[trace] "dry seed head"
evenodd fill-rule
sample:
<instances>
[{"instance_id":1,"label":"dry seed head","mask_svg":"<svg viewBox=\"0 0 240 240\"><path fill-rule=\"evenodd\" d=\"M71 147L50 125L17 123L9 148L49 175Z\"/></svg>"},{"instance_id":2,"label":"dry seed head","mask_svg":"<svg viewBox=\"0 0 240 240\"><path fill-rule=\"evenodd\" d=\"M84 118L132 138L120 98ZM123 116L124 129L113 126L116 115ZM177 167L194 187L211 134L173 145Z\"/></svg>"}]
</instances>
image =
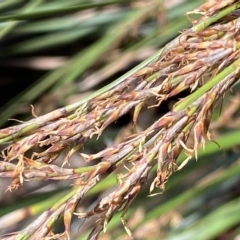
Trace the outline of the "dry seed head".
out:
<instances>
[{"instance_id":1,"label":"dry seed head","mask_svg":"<svg viewBox=\"0 0 240 240\"><path fill-rule=\"evenodd\" d=\"M197 150L205 145L205 140L210 137L208 130L213 108L216 103L239 77L240 65L236 63L232 72L195 101L180 111L170 111L145 130L126 139L122 142L97 153L90 155L82 153L83 158L87 161L97 160L100 162L86 169L66 169L52 164L65 149L69 151L62 165L66 164L73 153L82 147L85 142L95 134L99 136L106 127L130 110L135 108L134 123L135 123L143 105L147 105L148 99L155 99L156 106L166 99L188 88L194 93L203 83L202 78L206 82L212 77L216 76L225 68L231 65L233 61L239 58L239 33L240 20L236 17L229 21L221 19L216 23L201 31L198 27L209 15L213 15L225 7L236 2L232 0L225 1L217 0L207 2L191 13L200 13L205 15L198 20L193 28L185 31L177 38L166 46L157 60L133 74L124 81L102 94L81 105L77 105L69 110L63 108L15 127L0 130L0 142L12 141L3 153L5 161L19 160L15 166L9 163L0 164L1 171L0 176L14 178L13 182L9 189L17 188L24 180L35 179L79 179L79 185L76 193L65 203L58 208L51 208L46 215L56 219L64 215L65 233L69 237L71 218L77 204L90 189L116 169L118 165L123 166L132 161L134 163L131 169L127 169L127 174L119 179L117 189L102 199L88 212L79 214L82 219L98 215L99 220L88 238L96 239L102 230L106 230L108 223L116 211L122 210L124 214L144 184L151 169L156 165L158 166L155 178L150 187L150 193L157 187L164 190L166 181L173 172L182 168L193 155L197 156ZM40 233L39 237L48 235L52 224L42 217L38 232L34 228L30 228L28 235ZM24 154L35 146L47 146L45 150L33 154L31 159L27 159ZM188 158L178 167L176 161L177 157L183 150ZM194 137L193 149L187 148L187 140L192 132ZM122 218L123 225L131 237L131 232L127 227L124 219ZM31 124L35 124L31 131L25 128ZM174 106L174 110L181 105L183 100Z\"/></svg>"}]
</instances>

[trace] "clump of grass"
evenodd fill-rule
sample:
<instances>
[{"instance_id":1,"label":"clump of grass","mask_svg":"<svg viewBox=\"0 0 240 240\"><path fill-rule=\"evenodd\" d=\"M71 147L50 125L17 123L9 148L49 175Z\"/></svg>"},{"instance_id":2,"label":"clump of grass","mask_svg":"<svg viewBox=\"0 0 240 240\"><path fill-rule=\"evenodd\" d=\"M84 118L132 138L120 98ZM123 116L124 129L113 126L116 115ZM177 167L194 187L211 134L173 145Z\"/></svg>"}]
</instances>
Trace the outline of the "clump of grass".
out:
<instances>
[{"instance_id":1,"label":"clump of grass","mask_svg":"<svg viewBox=\"0 0 240 240\"><path fill-rule=\"evenodd\" d=\"M172 173L183 168L186 163L193 157L197 157L199 148L204 147L206 139L212 140L208 131L212 116L213 110L217 103L237 81L240 75L239 42L239 25L240 19L235 10L240 7L239 1L208 1L200 7L187 14L190 20L193 14L201 14L199 18L192 21L193 26L181 33L178 37L168 44L146 64L132 73L109 85L87 98L73 104L39 117L35 116L33 107L33 114L35 118L21 124L0 130L0 144L7 143L7 147L2 152L3 161L0 162L0 177L13 179L8 190L18 189L25 181L40 180L70 180L79 179L71 192L42 214L26 228L15 233L8 234L4 239L25 239L66 237L70 239L71 220L74 214L83 219L98 217L87 239L97 239L100 233L107 230L108 223L118 211L122 211L121 220L129 236L134 238L124 218L126 212L148 179L149 174L152 169L155 175L150 188L150 194L154 195L153 191L156 187L161 191L165 190L165 185ZM103 131L112 123L134 108L133 125L137 122L138 116L143 106L152 107L158 106L164 101L188 89L190 94L176 103L171 110L156 121L146 129L128 137L122 141L94 154L87 154L83 152L83 147L93 136L100 137ZM126 166L126 171L118 172L118 183L115 190L103 197L88 210L84 212L75 212L78 204L83 200L90 190L100 182L122 166ZM82 158L90 165L76 168L66 168L72 155L80 149ZM62 218L65 230L61 235L56 235L51 232L58 218ZM55 164L56 159L67 150L67 153L60 167ZM186 159L182 164L178 165L177 160L181 152L185 153ZM33 148L38 150L29 157L28 154ZM154 100L154 104L150 103L149 99ZM193 141L188 141L191 136Z\"/></svg>"}]
</instances>

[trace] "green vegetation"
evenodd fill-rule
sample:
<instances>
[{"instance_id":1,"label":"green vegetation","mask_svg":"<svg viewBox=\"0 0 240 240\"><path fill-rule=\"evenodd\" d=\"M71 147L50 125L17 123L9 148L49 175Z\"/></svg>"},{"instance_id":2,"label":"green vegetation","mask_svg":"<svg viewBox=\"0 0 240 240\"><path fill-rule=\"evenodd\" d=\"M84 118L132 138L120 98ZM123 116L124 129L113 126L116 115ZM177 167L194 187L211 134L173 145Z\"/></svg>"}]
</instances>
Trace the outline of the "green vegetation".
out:
<instances>
[{"instance_id":1,"label":"green vegetation","mask_svg":"<svg viewBox=\"0 0 240 240\"><path fill-rule=\"evenodd\" d=\"M0 67L13 72L24 68L32 82L0 108L0 147L2 151L0 162L0 229L1 239L178 239L233 239L240 234L240 217L239 181L240 107L239 91L240 59L239 11L240 1L233 0L197 1L165 1L161 0L141 1L114 0L110 1L55 0L47 1L1 0L0 5L0 39L2 46ZM29 81L25 76L17 75L17 81ZM6 121L15 118L23 122Z\"/></svg>"}]
</instances>

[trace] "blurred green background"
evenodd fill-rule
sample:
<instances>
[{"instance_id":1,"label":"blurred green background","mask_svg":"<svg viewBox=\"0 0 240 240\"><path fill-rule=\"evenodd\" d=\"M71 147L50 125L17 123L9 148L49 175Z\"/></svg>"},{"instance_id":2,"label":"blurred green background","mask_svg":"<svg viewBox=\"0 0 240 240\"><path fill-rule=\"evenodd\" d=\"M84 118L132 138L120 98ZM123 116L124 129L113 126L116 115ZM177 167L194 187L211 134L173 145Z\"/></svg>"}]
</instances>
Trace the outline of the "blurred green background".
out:
<instances>
[{"instance_id":1,"label":"blurred green background","mask_svg":"<svg viewBox=\"0 0 240 240\"><path fill-rule=\"evenodd\" d=\"M37 115L41 115L63 106L73 103L116 79L153 54L184 30L192 25L184 14L202 4L204 1L167 0L131 1L33 0L0 0L0 124L1 128L18 123L13 119L26 120L32 116L30 104L34 105L34 110ZM240 124L239 112L240 102L239 87L237 84L215 110L214 117L210 128L214 139L219 145L213 142L207 142L205 150L200 150L197 162L193 159L180 171L173 174L166 185L166 192L149 198L149 185L145 186L126 215L128 226L137 239L168 239L175 240L202 239L240 239L240 233L240 173L240 132L239 128ZM5 192L10 180L0 179L0 234L11 232L24 228L41 213L70 191L69 181L36 181L27 183L14 192ZM90 141L87 145L85 151L96 152L114 142L118 141L131 132L131 121L132 113L130 112L108 128L98 141ZM158 108L143 110L138 121L138 128L143 129L170 109L175 102L189 93L185 92L180 95L165 102ZM104 195L108 194L116 183L116 176L112 175L95 187L81 204L78 209L86 209ZM120 221L119 213L110 222L107 233L103 234L99 239L129 239ZM93 224L93 220L87 220L80 228L81 220L73 217L71 239L85 239L89 230ZM71 165L79 166L79 155L75 154L71 160ZM60 223L54 231L61 232L63 227ZM184 156L180 156L179 162L184 161Z\"/></svg>"}]
</instances>

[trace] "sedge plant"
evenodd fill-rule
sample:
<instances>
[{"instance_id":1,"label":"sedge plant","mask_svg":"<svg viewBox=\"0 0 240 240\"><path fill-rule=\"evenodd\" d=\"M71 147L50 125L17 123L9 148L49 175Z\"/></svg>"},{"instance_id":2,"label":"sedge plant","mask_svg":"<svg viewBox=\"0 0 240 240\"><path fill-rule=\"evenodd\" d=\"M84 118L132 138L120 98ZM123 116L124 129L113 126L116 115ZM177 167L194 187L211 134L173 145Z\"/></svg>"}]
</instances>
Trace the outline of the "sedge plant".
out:
<instances>
[{"instance_id":1,"label":"sedge plant","mask_svg":"<svg viewBox=\"0 0 240 240\"><path fill-rule=\"evenodd\" d=\"M209 130L215 109L227 93L239 79L240 71L240 44L239 37L240 16L238 12L240 1L232 0L208 0L199 7L185 14L193 26L182 31L181 34L138 66L115 81L75 103L69 105L37 117L32 106L33 118L17 125L0 129L0 144L4 145L0 167L0 177L13 180L7 190L12 191L19 188L27 181L43 181L50 180L61 181L70 180L71 190L64 194L61 198L57 197L52 200L51 205L23 229L3 235L1 239L72 239L71 230L72 219L76 216L80 219L90 221L90 230L87 239L99 239L101 232L108 232L108 225L116 214L130 238L135 239L134 230L129 227L125 216L146 183L150 183L149 190L149 195L153 197L159 192L165 194L166 185L171 183L171 174L174 180L175 172L184 170L188 165L188 161L193 158L197 159L202 153L199 149L211 146L205 141L209 141L216 145L220 144L221 140L215 142ZM160 106L169 99L187 90L187 96L178 100L169 111L144 129L137 130L132 134L95 153L84 152L84 147L91 141L96 141L110 125L129 112L133 111L132 124L137 126L139 116L143 108L152 109ZM80 208L83 201L96 189L114 173L118 174L113 188L106 194L98 197L97 201L93 201L85 208ZM82 161L86 163L76 167L71 167L71 158L76 153L80 153ZM23 19L27 16L32 17L34 13L27 12L19 16L2 17L2 20L13 19ZM75 63L74 60L56 74L56 80L71 67L71 63L78 64L80 58ZM57 234L53 231L60 221L63 225L63 231ZM63 153L65 157L59 166L56 162ZM73 73L72 79L82 72ZM143 13L141 9L134 17ZM82 221L82 229L86 221ZM67 11L73 11L70 6ZM106 46L110 43L105 41Z\"/></svg>"}]
</instances>

